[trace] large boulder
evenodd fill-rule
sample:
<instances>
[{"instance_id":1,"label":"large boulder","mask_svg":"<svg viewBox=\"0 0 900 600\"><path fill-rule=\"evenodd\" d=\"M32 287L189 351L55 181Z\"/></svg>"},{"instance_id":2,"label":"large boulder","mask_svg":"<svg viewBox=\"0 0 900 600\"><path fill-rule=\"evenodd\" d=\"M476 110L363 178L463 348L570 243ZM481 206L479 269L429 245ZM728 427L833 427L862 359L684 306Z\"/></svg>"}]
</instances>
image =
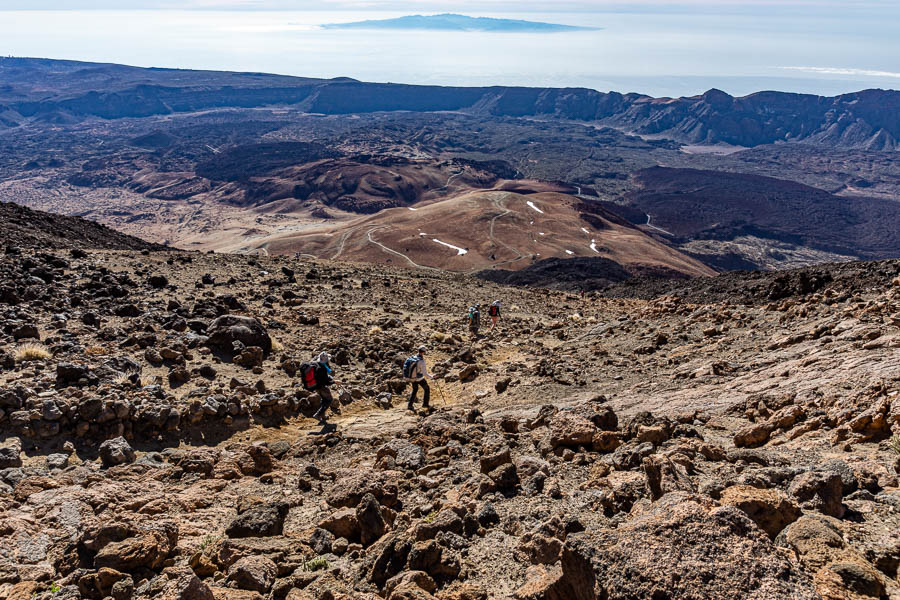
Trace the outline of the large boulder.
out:
<instances>
[{"instance_id":1,"label":"large boulder","mask_svg":"<svg viewBox=\"0 0 900 600\"><path fill-rule=\"evenodd\" d=\"M402 439L394 439L384 445L378 449L376 457L379 459L386 457L391 457L395 465L404 469L417 470L422 468L425 464L425 454L421 447Z\"/></svg>"},{"instance_id":2,"label":"large boulder","mask_svg":"<svg viewBox=\"0 0 900 600\"><path fill-rule=\"evenodd\" d=\"M266 330L258 320L252 317L238 315L226 314L215 319L207 328L207 345L228 352L234 352L234 342L239 342L246 347L258 346L267 354L271 352L272 346L272 341Z\"/></svg>"},{"instance_id":3,"label":"large boulder","mask_svg":"<svg viewBox=\"0 0 900 600\"><path fill-rule=\"evenodd\" d=\"M163 589L158 600L215 600L214 594L206 584L200 580L194 572L188 567L172 567L165 570L165 574L170 580ZM122 597L128 597L126 594Z\"/></svg>"},{"instance_id":4,"label":"large boulder","mask_svg":"<svg viewBox=\"0 0 900 600\"><path fill-rule=\"evenodd\" d=\"M790 598L794 600L813 600L818 598L808 578L778 554L770 539L752 523L744 513L731 506L718 506L709 499L683 492L673 492L665 496L617 528L569 535L562 553L562 577L553 585L555 597L577 600L623 600L631 598L666 598L671 600L737 598L756 600L772 598Z\"/></svg>"},{"instance_id":5,"label":"large boulder","mask_svg":"<svg viewBox=\"0 0 900 600\"><path fill-rule=\"evenodd\" d=\"M561 412L553 417L550 424L550 443L553 448L563 447L591 446L594 434L597 428L589 419L574 414Z\"/></svg>"},{"instance_id":6,"label":"large boulder","mask_svg":"<svg viewBox=\"0 0 900 600\"><path fill-rule=\"evenodd\" d=\"M117 465L133 463L136 458L135 452L122 436L113 439L104 441L99 448L100 458L104 467L108 468Z\"/></svg>"},{"instance_id":7,"label":"large boulder","mask_svg":"<svg viewBox=\"0 0 900 600\"><path fill-rule=\"evenodd\" d=\"M283 501L270 504L253 507L239 515L233 520L226 530L226 535L231 538L264 537L282 535L285 520L289 510L289 505Z\"/></svg>"},{"instance_id":8,"label":"large boulder","mask_svg":"<svg viewBox=\"0 0 900 600\"><path fill-rule=\"evenodd\" d=\"M768 423L754 423L738 431L733 438L734 445L739 448L754 448L766 444L769 440L775 425Z\"/></svg>"},{"instance_id":9,"label":"large boulder","mask_svg":"<svg viewBox=\"0 0 900 600\"><path fill-rule=\"evenodd\" d=\"M270 590L277 576L277 566L270 558L256 556L248 556L238 560L228 569L228 581L241 589L255 591L264 594Z\"/></svg>"},{"instance_id":10,"label":"large boulder","mask_svg":"<svg viewBox=\"0 0 900 600\"><path fill-rule=\"evenodd\" d=\"M721 494L721 502L726 505L734 506L742 511L773 539L788 525L797 520L800 515L800 508L780 491L772 489L761 489L745 485L737 485L725 489Z\"/></svg>"},{"instance_id":11,"label":"large boulder","mask_svg":"<svg viewBox=\"0 0 900 600\"><path fill-rule=\"evenodd\" d=\"M336 481L326 498L327 503L335 508L348 507L356 507L366 494L372 494L383 506L392 507L396 504L399 492L398 484L402 474L398 471L376 471L369 469L339 469L336 474Z\"/></svg>"},{"instance_id":12,"label":"large boulder","mask_svg":"<svg viewBox=\"0 0 900 600\"><path fill-rule=\"evenodd\" d=\"M791 550L806 571L813 574L816 589L825 600L862 600L866 598L896 597L896 588L891 581L877 570L862 553L845 542L841 529L841 520L821 515L804 515L781 532L776 540L776 544ZM887 549L885 556L897 556L896 548ZM885 563L879 563L883 572L890 571ZM886 580L895 591L885 590Z\"/></svg>"},{"instance_id":13,"label":"large boulder","mask_svg":"<svg viewBox=\"0 0 900 600\"><path fill-rule=\"evenodd\" d=\"M828 470L830 471L812 471L799 475L794 479L789 487L788 492L799 501L802 508L809 510L817 510L823 514L837 518L841 518L845 512L842 504L843 490L843 481L839 472Z\"/></svg>"},{"instance_id":14,"label":"large boulder","mask_svg":"<svg viewBox=\"0 0 900 600\"><path fill-rule=\"evenodd\" d=\"M367 547L385 535L386 525L382 515L380 504L372 494L366 494L362 499L356 510L356 515L360 530L360 538L363 545Z\"/></svg>"},{"instance_id":15,"label":"large boulder","mask_svg":"<svg viewBox=\"0 0 900 600\"><path fill-rule=\"evenodd\" d=\"M345 508L335 512L319 522L318 527L331 533L336 537L342 537L349 540L353 540L358 538L360 534L360 524L355 510L351 508Z\"/></svg>"},{"instance_id":16,"label":"large boulder","mask_svg":"<svg viewBox=\"0 0 900 600\"><path fill-rule=\"evenodd\" d=\"M23 463L20 455L21 449L17 446L15 447L8 447L0 448L0 469L15 468L21 467Z\"/></svg>"},{"instance_id":17,"label":"large boulder","mask_svg":"<svg viewBox=\"0 0 900 600\"><path fill-rule=\"evenodd\" d=\"M174 546L171 539L162 531L147 531L120 541L108 543L95 555L94 562L96 568L108 568L123 572L131 572L140 568L157 569L162 566Z\"/></svg>"}]
</instances>

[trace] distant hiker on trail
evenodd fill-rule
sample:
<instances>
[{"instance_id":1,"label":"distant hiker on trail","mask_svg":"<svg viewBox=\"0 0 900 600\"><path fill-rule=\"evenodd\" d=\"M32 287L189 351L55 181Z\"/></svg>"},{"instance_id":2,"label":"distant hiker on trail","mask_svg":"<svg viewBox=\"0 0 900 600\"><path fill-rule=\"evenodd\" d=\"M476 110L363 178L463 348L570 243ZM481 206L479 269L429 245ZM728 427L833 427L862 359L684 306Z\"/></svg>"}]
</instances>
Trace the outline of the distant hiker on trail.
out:
<instances>
[{"instance_id":1,"label":"distant hiker on trail","mask_svg":"<svg viewBox=\"0 0 900 600\"><path fill-rule=\"evenodd\" d=\"M490 331L493 331L501 317L501 304L500 300L496 300L489 306L489 314L492 322Z\"/></svg>"},{"instance_id":2,"label":"distant hiker on trail","mask_svg":"<svg viewBox=\"0 0 900 600\"><path fill-rule=\"evenodd\" d=\"M331 357L327 352L321 352L315 361L304 363L300 368L304 388L318 393L320 397L320 406L313 416L323 426L327 425L325 414L334 400L333 396L329 388L330 385L337 383L331 376L332 371L329 365Z\"/></svg>"},{"instance_id":3,"label":"distant hiker on trail","mask_svg":"<svg viewBox=\"0 0 900 600\"><path fill-rule=\"evenodd\" d=\"M406 359L403 366L403 373L405 378L412 381L412 388L407 407L410 411L414 411L414 405L419 387L424 389L423 408L429 409L430 393L430 388L425 378L433 379L435 377L428 373L425 359L426 347L421 345L418 349L417 354Z\"/></svg>"},{"instance_id":4,"label":"distant hiker on trail","mask_svg":"<svg viewBox=\"0 0 900 600\"><path fill-rule=\"evenodd\" d=\"M480 304L477 304L469 308L468 315L468 324L470 333L474 336L477 336L480 325Z\"/></svg>"}]
</instances>

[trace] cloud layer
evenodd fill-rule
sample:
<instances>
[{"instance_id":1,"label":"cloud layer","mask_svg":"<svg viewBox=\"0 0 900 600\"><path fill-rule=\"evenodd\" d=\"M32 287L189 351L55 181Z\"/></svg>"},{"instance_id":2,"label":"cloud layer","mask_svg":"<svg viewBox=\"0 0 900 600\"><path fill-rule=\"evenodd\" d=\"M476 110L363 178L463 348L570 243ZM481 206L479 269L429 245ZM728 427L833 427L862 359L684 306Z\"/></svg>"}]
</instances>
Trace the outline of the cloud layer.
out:
<instances>
[{"instance_id":1,"label":"cloud layer","mask_svg":"<svg viewBox=\"0 0 900 600\"><path fill-rule=\"evenodd\" d=\"M780 67L785 70L810 73L820 75L854 76L873 77L900 78L900 72L895 72L853 68L829 67L796 66Z\"/></svg>"}]
</instances>

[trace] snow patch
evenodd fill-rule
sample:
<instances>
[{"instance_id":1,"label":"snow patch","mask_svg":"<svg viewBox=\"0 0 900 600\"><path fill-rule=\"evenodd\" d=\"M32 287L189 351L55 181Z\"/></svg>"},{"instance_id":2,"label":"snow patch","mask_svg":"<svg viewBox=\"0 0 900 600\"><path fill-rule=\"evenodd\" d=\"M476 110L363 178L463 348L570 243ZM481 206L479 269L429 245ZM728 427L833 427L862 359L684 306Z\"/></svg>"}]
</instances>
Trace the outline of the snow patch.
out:
<instances>
[{"instance_id":1,"label":"snow patch","mask_svg":"<svg viewBox=\"0 0 900 600\"><path fill-rule=\"evenodd\" d=\"M569 255L573 255L574 253L573 251L569 250L565 250L565 252Z\"/></svg>"},{"instance_id":2,"label":"snow patch","mask_svg":"<svg viewBox=\"0 0 900 600\"><path fill-rule=\"evenodd\" d=\"M584 233L589 234L591 233L585 228L583 226L581 229Z\"/></svg>"},{"instance_id":3,"label":"snow patch","mask_svg":"<svg viewBox=\"0 0 900 600\"><path fill-rule=\"evenodd\" d=\"M590 248L592 250L596 253L600 253L596 246L596 242L593 238L591 241Z\"/></svg>"},{"instance_id":4,"label":"snow patch","mask_svg":"<svg viewBox=\"0 0 900 600\"><path fill-rule=\"evenodd\" d=\"M531 200L527 201L527 205L533 209L534 210L541 214L544 214L544 211L537 207Z\"/></svg>"},{"instance_id":5,"label":"snow patch","mask_svg":"<svg viewBox=\"0 0 900 600\"><path fill-rule=\"evenodd\" d=\"M406 207L408 208L408 210L412 211L416 211L419 209L411 207Z\"/></svg>"},{"instance_id":6,"label":"snow patch","mask_svg":"<svg viewBox=\"0 0 900 600\"><path fill-rule=\"evenodd\" d=\"M543 232L539 232L539 235L543 236L546 234Z\"/></svg>"},{"instance_id":7,"label":"snow patch","mask_svg":"<svg viewBox=\"0 0 900 600\"><path fill-rule=\"evenodd\" d=\"M467 254L468 250L453 245L442 241L436 238L433 238L432 241L450 248L457 250L457 255L459 256Z\"/></svg>"}]
</instances>

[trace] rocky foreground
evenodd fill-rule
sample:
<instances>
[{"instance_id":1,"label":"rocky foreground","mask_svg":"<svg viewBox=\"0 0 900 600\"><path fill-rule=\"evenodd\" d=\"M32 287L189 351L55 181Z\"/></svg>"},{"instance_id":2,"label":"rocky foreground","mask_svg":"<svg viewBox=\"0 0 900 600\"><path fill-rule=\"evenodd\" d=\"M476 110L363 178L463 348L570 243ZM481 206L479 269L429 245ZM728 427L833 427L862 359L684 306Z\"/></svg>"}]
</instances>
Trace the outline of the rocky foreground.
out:
<instances>
[{"instance_id":1,"label":"rocky foreground","mask_svg":"<svg viewBox=\"0 0 900 600\"><path fill-rule=\"evenodd\" d=\"M900 548L900 420L900 261L858 264L859 278L780 274L749 277L745 294L617 299L497 286L467 277L345 264L154 251L35 251L6 248L0 268L0 599L389 600L704 598L899 598ZM301 388L296 368L324 348L335 356L339 401L336 431L320 431L309 417L319 400ZM400 364L423 341L436 378L432 414L406 412ZM496 331L471 339L462 318L467 305L502 299L506 316Z\"/></svg>"}]
</instances>

